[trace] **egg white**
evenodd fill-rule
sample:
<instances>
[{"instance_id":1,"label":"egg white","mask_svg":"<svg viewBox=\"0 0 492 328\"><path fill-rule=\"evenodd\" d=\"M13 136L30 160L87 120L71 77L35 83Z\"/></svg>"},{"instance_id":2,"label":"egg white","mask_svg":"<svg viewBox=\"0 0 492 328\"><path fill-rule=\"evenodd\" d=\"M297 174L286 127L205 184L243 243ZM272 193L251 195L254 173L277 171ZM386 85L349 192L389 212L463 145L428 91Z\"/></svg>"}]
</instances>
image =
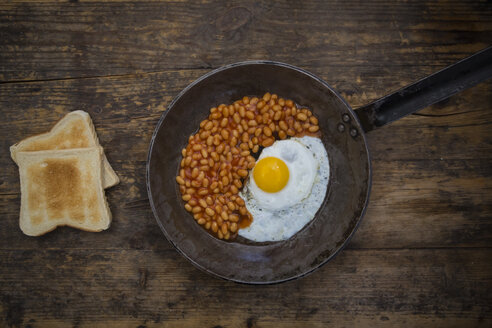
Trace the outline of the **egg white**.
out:
<instances>
[{"instance_id":1,"label":"egg white","mask_svg":"<svg viewBox=\"0 0 492 328\"><path fill-rule=\"evenodd\" d=\"M275 142L295 142L300 144L311 153L314 160L313 180L310 186L308 193L302 198L298 200L299 194L283 194L281 198L297 197L297 201L291 204L290 200L274 202L266 202L260 198L262 194L257 192L257 189L253 195L252 188L254 180L251 175L240 194L245 201L246 207L253 217L253 221L250 226L239 230L238 234L243 237L256 242L279 241L288 239L303 228L305 225L311 221L322 204L326 194L329 178L329 162L327 153L320 139L306 136L301 138L293 138L286 140ZM260 156L268 156L263 154L265 151L269 152L266 147ZM295 174L286 162L289 168L290 174ZM288 203L290 203L286 206L279 206Z\"/></svg>"},{"instance_id":2,"label":"egg white","mask_svg":"<svg viewBox=\"0 0 492 328\"><path fill-rule=\"evenodd\" d=\"M272 145L264 149L258 158L258 162L264 158L269 157L275 157L280 159L287 165L289 172L289 178L285 187L281 190L275 193L265 192L257 186L255 179L251 176L247 184L249 184L248 188L251 193L251 197L255 199L257 206L269 211L279 210L287 208L299 202L308 196L310 192L319 166L313 154L304 144L293 138L293 139L277 141Z\"/></svg>"}]
</instances>

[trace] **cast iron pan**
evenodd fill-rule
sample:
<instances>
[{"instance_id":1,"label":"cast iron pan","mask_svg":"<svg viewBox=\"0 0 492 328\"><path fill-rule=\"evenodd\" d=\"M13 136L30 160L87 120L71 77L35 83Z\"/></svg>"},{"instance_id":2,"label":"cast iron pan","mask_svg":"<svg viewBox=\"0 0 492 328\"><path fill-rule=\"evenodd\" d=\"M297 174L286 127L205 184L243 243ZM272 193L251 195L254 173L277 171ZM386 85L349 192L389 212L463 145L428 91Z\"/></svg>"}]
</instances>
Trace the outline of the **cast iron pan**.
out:
<instances>
[{"instance_id":1,"label":"cast iron pan","mask_svg":"<svg viewBox=\"0 0 492 328\"><path fill-rule=\"evenodd\" d=\"M306 275L331 259L347 244L360 222L368 203L371 184L371 164L365 136L366 132L437 102L492 76L492 48L488 48L460 62L354 112L348 103L332 88L320 78L302 69L286 64L268 61L240 62L217 69L203 76L184 89L172 102L159 121L151 140L147 163L147 186L150 203L158 224L166 237L182 255L199 268L213 275L237 282L256 284L278 283ZM328 153L330 164L330 178L325 201L312 221L298 233L286 241L259 244L236 241L226 242L212 236L196 223L190 214L185 211L175 179L181 158L181 149L185 147L189 136L197 131L200 122L208 116L209 109L222 103L228 104L247 95L262 95L266 92L275 93L311 109L318 118L322 134L322 141Z\"/></svg>"}]
</instances>

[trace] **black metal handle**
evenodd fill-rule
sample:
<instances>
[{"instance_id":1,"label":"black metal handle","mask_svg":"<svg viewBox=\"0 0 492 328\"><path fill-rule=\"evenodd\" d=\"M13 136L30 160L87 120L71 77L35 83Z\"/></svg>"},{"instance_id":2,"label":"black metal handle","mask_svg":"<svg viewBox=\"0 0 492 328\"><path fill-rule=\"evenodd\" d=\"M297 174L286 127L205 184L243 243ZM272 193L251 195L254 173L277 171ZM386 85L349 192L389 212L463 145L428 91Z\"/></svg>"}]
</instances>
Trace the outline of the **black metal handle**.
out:
<instances>
[{"instance_id":1,"label":"black metal handle","mask_svg":"<svg viewBox=\"0 0 492 328\"><path fill-rule=\"evenodd\" d=\"M443 100L457 93L492 77L492 47L489 47L440 71L401 89L370 104L357 109L356 111L365 133L374 129L394 121L419 110Z\"/></svg>"}]
</instances>

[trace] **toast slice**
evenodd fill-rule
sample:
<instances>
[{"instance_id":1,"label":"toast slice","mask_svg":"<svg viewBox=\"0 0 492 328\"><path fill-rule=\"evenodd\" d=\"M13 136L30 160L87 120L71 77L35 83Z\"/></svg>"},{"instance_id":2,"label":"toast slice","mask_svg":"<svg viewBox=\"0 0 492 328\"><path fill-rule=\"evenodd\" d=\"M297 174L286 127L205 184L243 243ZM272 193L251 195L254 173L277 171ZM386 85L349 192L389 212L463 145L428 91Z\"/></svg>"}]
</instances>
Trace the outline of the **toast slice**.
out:
<instances>
[{"instance_id":1,"label":"toast slice","mask_svg":"<svg viewBox=\"0 0 492 328\"><path fill-rule=\"evenodd\" d=\"M52 128L50 132L30 137L23 140L10 147L11 157L18 164L17 153L22 152L81 148L96 147L100 147L97 135L91 119L88 113L84 111L78 110L69 113L64 117ZM102 178L104 188L108 188L119 183L119 179L103 153L102 157L103 163L103 171Z\"/></svg>"},{"instance_id":2,"label":"toast slice","mask_svg":"<svg viewBox=\"0 0 492 328\"><path fill-rule=\"evenodd\" d=\"M99 231L107 229L111 222L111 213L107 204L101 179L102 169L102 147L97 147L60 150L48 150L32 152L18 152L16 156L19 166L21 193L20 228L28 236L38 236L53 230L58 226L66 225L88 231Z\"/></svg>"}]
</instances>

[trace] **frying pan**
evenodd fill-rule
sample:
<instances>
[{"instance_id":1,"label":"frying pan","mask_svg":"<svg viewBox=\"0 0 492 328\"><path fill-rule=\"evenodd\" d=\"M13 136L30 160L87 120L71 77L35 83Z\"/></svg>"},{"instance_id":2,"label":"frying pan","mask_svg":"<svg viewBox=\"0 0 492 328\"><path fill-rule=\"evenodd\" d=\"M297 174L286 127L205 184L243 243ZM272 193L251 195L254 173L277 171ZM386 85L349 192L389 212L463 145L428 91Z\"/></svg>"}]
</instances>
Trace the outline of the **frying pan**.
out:
<instances>
[{"instance_id":1,"label":"frying pan","mask_svg":"<svg viewBox=\"0 0 492 328\"><path fill-rule=\"evenodd\" d=\"M415 83L355 111L336 91L320 78L302 69L283 63L268 61L253 61L231 64L205 74L182 91L171 103L160 119L151 139L147 162L147 187L150 203L158 224L165 236L180 253L197 267L215 276L242 283L259 284L277 283L301 277L313 271L334 257L348 242L357 228L367 207L371 185L371 163L365 133L446 98L492 76L492 46ZM222 103L228 104L247 95L261 95L268 91L290 99L300 105L310 108L319 119L319 125L322 132L322 141L327 151L330 164L330 178L325 200L312 221L290 239L278 242L264 243L245 242L239 238L231 242L222 241L207 233L185 210L175 178L178 173L182 149L186 146L189 136L197 131L200 122L208 116L209 109Z\"/></svg>"}]
</instances>

